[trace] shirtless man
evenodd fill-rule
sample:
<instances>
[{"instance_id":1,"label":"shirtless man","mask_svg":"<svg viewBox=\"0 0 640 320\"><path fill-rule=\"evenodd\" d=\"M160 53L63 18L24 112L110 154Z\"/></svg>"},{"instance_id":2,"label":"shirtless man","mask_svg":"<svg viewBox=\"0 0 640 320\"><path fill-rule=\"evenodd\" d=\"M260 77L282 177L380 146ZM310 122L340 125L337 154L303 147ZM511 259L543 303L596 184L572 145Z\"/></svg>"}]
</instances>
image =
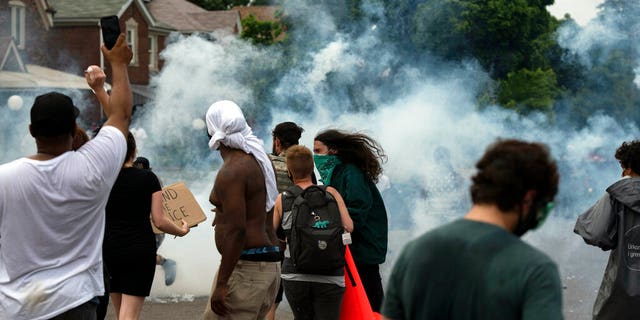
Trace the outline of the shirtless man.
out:
<instances>
[{"instance_id":1,"label":"shirtless man","mask_svg":"<svg viewBox=\"0 0 640 320\"><path fill-rule=\"evenodd\" d=\"M221 263L213 284L211 297L203 319L263 319L273 303L279 287L280 267L279 248L276 244L272 224L272 209L277 193L274 170L260 142L252 133L239 107L231 101L220 101L213 104L209 109L206 116L208 131L211 138L209 145L212 150L218 150L223 158L223 165L219 170L209 200L215 207L214 211L216 215L214 221L216 246L221 256ZM241 281L251 285L241 285Z\"/></svg>"}]
</instances>

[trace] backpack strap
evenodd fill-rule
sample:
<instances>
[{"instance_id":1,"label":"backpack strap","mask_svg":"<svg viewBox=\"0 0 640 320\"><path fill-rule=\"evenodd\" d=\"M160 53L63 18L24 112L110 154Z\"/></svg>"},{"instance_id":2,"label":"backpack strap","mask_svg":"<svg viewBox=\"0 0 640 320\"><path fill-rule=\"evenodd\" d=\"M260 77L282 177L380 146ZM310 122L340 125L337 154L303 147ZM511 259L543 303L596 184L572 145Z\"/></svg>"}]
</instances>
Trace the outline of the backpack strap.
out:
<instances>
[{"instance_id":1,"label":"backpack strap","mask_svg":"<svg viewBox=\"0 0 640 320\"><path fill-rule=\"evenodd\" d=\"M293 203L297 196L303 193L304 190L300 187L296 185L295 185L288 187L286 190L281 193L282 205L282 211L284 212L289 211L292 209Z\"/></svg>"},{"instance_id":2,"label":"backpack strap","mask_svg":"<svg viewBox=\"0 0 640 320\"><path fill-rule=\"evenodd\" d=\"M301 194L303 198L309 199L308 202L309 206L313 208L320 206L324 206L327 201L335 201L335 198L326 190L328 186L324 185L312 185L303 190L302 194ZM307 193L319 192L317 191L322 191L323 197L321 198L316 197L312 198L307 198ZM302 199L296 201L302 201ZM294 206L296 203L294 200Z\"/></svg>"}]
</instances>

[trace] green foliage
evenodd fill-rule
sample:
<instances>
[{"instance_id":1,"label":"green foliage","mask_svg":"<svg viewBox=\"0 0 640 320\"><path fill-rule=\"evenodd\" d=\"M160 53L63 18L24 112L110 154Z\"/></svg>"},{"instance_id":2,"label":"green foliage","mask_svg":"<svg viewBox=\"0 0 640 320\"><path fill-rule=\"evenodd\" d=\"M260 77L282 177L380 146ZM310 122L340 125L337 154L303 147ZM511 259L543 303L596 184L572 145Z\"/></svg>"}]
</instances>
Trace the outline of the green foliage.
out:
<instances>
[{"instance_id":1,"label":"green foliage","mask_svg":"<svg viewBox=\"0 0 640 320\"><path fill-rule=\"evenodd\" d=\"M553 70L549 69L537 69L535 70L522 69L508 74L506 79L500 82L500 87L498 91L498 102L504 106L522 112L536 111L549 112L552 110L554 99L557 94L557 85L556 76Z\"/></svg>"},{"instance_id":2,"label":"green foliage","mask_svg":"<svg viewBox=\"0 0 640 320\"><path fill-rule=\"evenodd\" d=\"M570 104L574 106L570 111L577 119L579 123L584 122L592 114L602 111L618 120L640 122L640 91L634 82L635 74L632 66L636 63L627 50L614 50L609 53L604 61L593 66L587 73L588 78L582 81L583 86L577 91Z\"/></svg>"},{"instance_id":3,"label":"green foliage","mask_svg":"<svg viewBox=\"0 0 640 320\"><path fill-rule=\"evenodd\" d=\"M553 33L559 23L546 11L546 5L553 3L552 0L541 1L531 0L431 0L417 5L412 21L411 38L414 45L419 49L424 49L450 60L458 60L471 57L475 58L497 79L502 79L510 72L523 68L548 68L547 53L555 44Z\"/></svg>"},{"instance_id":4,"label":"green foliage","mask_svg":"<svg viewBox=\"0 0 640 320\"><path fill-rule=\"evenodd\" d=\"M424 49L437 55L452 60L458 60L470 56L470 48L465 34L461 29L458 15L463 9L463 5L461 1L451 0L432 0L419 5L412 20L413 30L411 37L413 44L419 49Z\"/></svg>"},{"instance_id":5,"label":"green foliage","mask_svg":"<svg viewBox=\"0 0 640 320\"><path fill-rule=\"evenodd\" d=\"M552 17L546 9L554 0L321 0L312 3L325 6L339 33L356 40L359 33L369 30L374 23L385 45L393 46L401 60L390 59L391 70L404 64L415 65L435 55L438 61L453 62L476 59L492 78L481 86L477 98L479 107L498 104L524 114L534 111L541 111L553 117L555 112L567 111L568 116L578 124L582 123L593 114L604 110L617 119L640 121L640 91L634 82L636 76L634 70L640 57L637 44L640 39L640 24L636 18L640 13L640 0L604 0L599 14L601 22L618 29L621 38L606 42L607 47L595 45L586 52L574 53L558 45L556 31L563 26L575 28L577 34L581 28L568 16L561 20ZM260 45L272 45L284 29L289 37L267 51L282 55L271 64L250 65L243 83L249 83L257 101L262 103L275 102L299 111L314 105L312 98L303 93L289 97L276 97L272 90L282 75L308 58L309 51L318 50L326 43L317 37L317 21L307 19L307 15L293 12L287 15L280 11L279 22L259 22L252 16L243 19L241 37ZM350 109L370 111L364 89L377 86L379 70L367 69L368 63L362 72L372 72L371 83L355 83L337 74L328 74L324 89L339 99L348 99ZM188 0L208 9L224 10L234 5L245 5L249 0ZM269 0L257 0L263 3L274 3Z\"/></svg>"},{"instance_id":6,"label":"green foliage","mask_svg":"<svg viewBox=\"0 0 640 320\"><path fill-rule=\"evenodd\" d=\"M490 85L478 95L478 104L489 105L496 102L522 112L537 110L549 111L553 106L554 98L560 91L558 76L562 81L562 88L566 88L574 79L570 74L576 70L572 68L564 68L563 59L568 53L557 44L555 32L561 23L548 13L546 6L552 4L554 0L429 0L417 5L411 23L411 41L418 50L424 50L450 61L458 61L471 58L475 59L487 70L498 85ZM412 1L401 1L407 6Z\"/></svg>"},{"instance_id":7,"label":"green foliage","mask_svg":"<svg viewBox=\"0 0 640 320\"><path fill-rule=\"evenodd\" d=\"M461 14L461 19L456 27L462 30L471 44L473 56L497 78L502 78L508 73L521 68L531 68L544 67L531 62L531 53L535 51L535 41L554 31L551 27L552 19L545 6L554 2L553 1L519 0L468 0L463 3L465 8Z\"/></svg>"},{"instance_id":8,"label":"green foliage","mask_svg":"<svg viewBox=\"0 0 640 320\"><path fill-rule=\"evenodd\" d=\"M283 30L282 24L277 21L259 21L252 15L250 15L242 20L242 27L241 38L251 40L255 44L270 45L276 42L276 40Z\"/></svg>"}]
</instances>

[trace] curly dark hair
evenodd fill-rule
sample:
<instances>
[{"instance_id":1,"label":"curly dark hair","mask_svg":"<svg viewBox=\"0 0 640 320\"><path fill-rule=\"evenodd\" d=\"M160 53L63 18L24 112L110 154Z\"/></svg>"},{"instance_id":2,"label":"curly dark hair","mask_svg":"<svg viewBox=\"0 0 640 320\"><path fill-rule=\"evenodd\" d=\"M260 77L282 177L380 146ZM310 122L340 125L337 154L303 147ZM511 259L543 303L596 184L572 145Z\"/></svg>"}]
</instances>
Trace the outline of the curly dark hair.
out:
<instances>
[{"instance_id":1,"label":"curly dark hair","mask_svg":"<svg viewBox=\"0 0 640 320\"><path fill-rule=\"evenodd\" d=\"M630 168L635 174L640 174L640 140L634 140L629 142L623 142L621 146L617 148L615 153L615 157L619 162L623 169L627 169Z\"/></svg>"},{"instance_id":2,"label":"curly dark hair","mask_svg":"<svg viewBox=\"0 0 640 320\"><path fill-rule=\"evenodd\" d=\"M275 126L272 132L273 137L278 138L281 144L284 149L288 149L290 147L299 143L299 140L304 129L293 122L282 122Z\"/></svg>"},{"instance_id":3,"label":"curly dark hair","mask_svg":"<svg viewBox=\"0 0 640 320\"><path fill-rule=\"evenodd\" d=\"M534 203L539 203L552 201L558 190L559 176L556 161L552 159L547 146L541 143L528 142L512 139L499 139L487 148L485 153L476 165L478 171L472 178L471 195L474 204L496 204L501 211L508 211L512 209L522 201L527 191L532 190L536 192Z\"/></svg>"},{"instance_id":4,"label":"curly dark hair","mask_svg":"<svg viewBox=\"0 0 640 320\"><path fill-rule=\"evenodd\" d=\"M319 133L314 139L323 143L330 149L336 150L338 158L344 163L349 163L354 165L360 169L372 182L377 182L379 177L382 173L382 164L386 162L387 158L381 145L376 141L370 137L362 133L351 133L333 129L329 129Z\"/></svg>"}]
</instances>

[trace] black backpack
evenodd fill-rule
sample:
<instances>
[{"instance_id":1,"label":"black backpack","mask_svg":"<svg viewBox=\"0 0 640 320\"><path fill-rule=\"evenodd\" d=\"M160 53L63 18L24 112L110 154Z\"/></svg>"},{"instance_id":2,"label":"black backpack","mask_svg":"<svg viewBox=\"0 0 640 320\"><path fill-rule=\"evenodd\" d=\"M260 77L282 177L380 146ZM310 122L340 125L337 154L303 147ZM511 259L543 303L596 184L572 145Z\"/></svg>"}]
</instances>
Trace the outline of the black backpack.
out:
<instances>
[{"instance_id":1,"label":"black backpack","mask_svg":"<svg viewBox=\"0 0 640 320\"><path fill-rule=\"evenodd\" d=\"M345 263L344 257L345 247L342 240L343 228L339 209L335 198L327 192L325 186L312 185L304 190L297 186L293 186L283 193L283 212L291 209L291 229L285 231L289 245L292 264L298 273L325 275L334 275L336 271L342 268Z\"/></svg>"}]
</instances>

